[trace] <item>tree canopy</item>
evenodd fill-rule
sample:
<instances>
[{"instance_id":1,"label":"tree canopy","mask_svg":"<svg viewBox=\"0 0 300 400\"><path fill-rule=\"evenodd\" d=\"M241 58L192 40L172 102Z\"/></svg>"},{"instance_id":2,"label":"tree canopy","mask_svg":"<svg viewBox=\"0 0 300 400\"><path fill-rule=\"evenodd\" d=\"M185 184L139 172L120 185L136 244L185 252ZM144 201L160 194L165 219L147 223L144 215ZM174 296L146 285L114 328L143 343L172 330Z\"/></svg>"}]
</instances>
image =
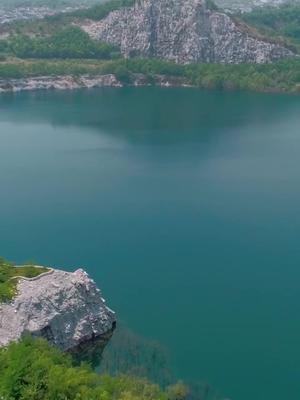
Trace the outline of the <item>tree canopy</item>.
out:
<instances>
[{"instance_id":1,"label":"tree canopy","mask_svg":"<svg viewBox=\"0 0 300 400\"><path fill-rule=\"evenodd\" d=\"M18 343L12 343L6 348L0 349L0 398L7 400L184 400L188 394L186 387L181 382L168 388L164 391L156 385L145 379L122 375L113 377L108 375L100 375L95 372L86 364L78 366L73 365L71 356L62 353L42 339L34 339L27 337Z\"/></svg>"},{"instance_id":2,"label":"tree canopy","mask_svg":"<svg viewBox=\"0 0 300 400\"><path fill-rule=\"evenodd\" d=\"M118 54L118 49L110 45L92 40L87 33L75 26L69 26L59 31L48 37L31 37L24 35L14 35L6 44L2 43L2 47L16 56L22 58L61 58L65 59L70 58L103 59L112 58Z\"/></svg>"}]
</instances>

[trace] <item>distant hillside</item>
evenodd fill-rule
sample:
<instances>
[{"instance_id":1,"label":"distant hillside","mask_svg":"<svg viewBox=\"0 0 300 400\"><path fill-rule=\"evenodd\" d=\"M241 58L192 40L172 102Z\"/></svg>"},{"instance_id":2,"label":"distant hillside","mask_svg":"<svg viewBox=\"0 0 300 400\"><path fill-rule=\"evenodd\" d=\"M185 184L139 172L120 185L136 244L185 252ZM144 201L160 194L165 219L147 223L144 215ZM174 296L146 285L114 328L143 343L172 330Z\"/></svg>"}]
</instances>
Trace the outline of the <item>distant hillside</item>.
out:
<instances>
[{"instance_id":1,"label":"distant hillside","mask_svg":"<svg viewBox=\"0 0 300 400\"><path fill-rule=\"evenodd\" d=\"M10 88L36 85L33 80L43 76L52 88L52 81L59 87L62 77L66 77L67 87L72 81L77 88L81 78L89 77L102 80L103 75L112 74L112 81L126 85L137 84L148 84L189 85L210 89L300 92L300 77L299 73L300 59L300 43L297 32L299 10L287 11L290 16L283 14L280 7L273 8L271 22L277 20L276 26L267 27L270 8L244 13L239 12L232 14L225 13L213 4L211 0L144 0L132 8L134 0L109 0L83 9L61 12L42 18L15 20L8 23L0 23L0 92L10 90ZM28 11L19 9L9 13L13 14ZM290 22L291 17L293 29L286 30Z\"/></svg>"},{"instance_id":2,"label":"distant hillside","mask_svg":"<svg viewBox=\"0 0 300 400\"><path fill-rule=\"evenodd\" d=\"M288 4L300 4L300 0L216 0L215 3L220 7L226 10L228 10L234 12L238 11L247 12L252 11L253 9L265 7L266 6L277 7L281 5Z\"/></svg>"},{"instance_id":3,"label":"distant hillside","mask_svg":"<svg viewBox=\"0 0 300 400\"><path fill-rule=\"evenodd\" d=\"M52 8L74 7L82 5L85 6L89 6L100 3L106 0L0 0L0 8L11 9L18 7L37 7L44 6Z\"/></svg>"},{"instance_id":4,"label":"distant hillside","mask_svg":"<svg viewBox=\"0 0 300 400\"><path fill-rule=\"evenodd\" d=\"M91 6L97 4L102 3L107 0L0 0L0 8L12 9L16 7L33 7L46 6L50 8L75 7L80 6ZM239 11L237 10L245 11L249 11L257 7L262 7L268 5L272 6L276 6L288 3L291 4L300 4L300 0L216 0L215 2L218 6L226 10Z\"/></svg>"},{"instance_id":5,"label":"distant hillside","mask_svg":"<svg viewBox=\"0 0 300 400\"><path fill-rule=\"evenodd\" d=\"M280 43L269 38L265 38L250 27L219 10L211 1L199 0L145 0L136 3L134 7L123 7L111 12L99 23L91 21L84 21L78 25L83 29L94 39L120 48L121 52L126 58L139 57L156 58L184 64L193 63L223 63L227 64L250 63L258 64L267 63L294 56L293 52Z\"/></svg>"},{"instance_id":6,"label":"distant hillside","mask_svg":"<svg viewBox=\"0 0 300 400\"><path fill-rule=\"evenodd\" d=\"M241 16L245 22L255 27L260 30L264 33L273 36L284 36L295 39L300 40L300 3L293 4L289 3L276 7L267 6L262 8L255 8L252 12L243 14Z\"/></svg>"}]
</instances>

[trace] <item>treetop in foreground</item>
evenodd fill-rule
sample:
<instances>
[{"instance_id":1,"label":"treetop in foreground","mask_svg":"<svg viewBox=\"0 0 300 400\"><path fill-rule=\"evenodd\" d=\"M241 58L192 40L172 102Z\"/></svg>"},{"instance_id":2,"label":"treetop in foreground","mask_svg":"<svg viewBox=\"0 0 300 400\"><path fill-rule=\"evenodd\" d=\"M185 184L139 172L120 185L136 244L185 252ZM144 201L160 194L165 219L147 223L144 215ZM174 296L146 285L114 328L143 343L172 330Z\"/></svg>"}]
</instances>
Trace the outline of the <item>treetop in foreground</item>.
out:
<instances>
[{"instance_id":1,"label":"treetop in foreground","mask_svg":"<svg viewBox=\"0 0 300 400\"><path fill-rule=\"evenodd\" d=\"M181 384L163 391L156 385L149 382L145 379L130 377L125 375L113 377L106 375L99 375L91 370L88 365L82 365L77 367L73 365L71 356L62 353L42 339L33 339L27 336L22 342L10 344L7 348L0 349L0 398L4 400L180 400L185 398L187 392Z\"/></svg>"}]
</instances>

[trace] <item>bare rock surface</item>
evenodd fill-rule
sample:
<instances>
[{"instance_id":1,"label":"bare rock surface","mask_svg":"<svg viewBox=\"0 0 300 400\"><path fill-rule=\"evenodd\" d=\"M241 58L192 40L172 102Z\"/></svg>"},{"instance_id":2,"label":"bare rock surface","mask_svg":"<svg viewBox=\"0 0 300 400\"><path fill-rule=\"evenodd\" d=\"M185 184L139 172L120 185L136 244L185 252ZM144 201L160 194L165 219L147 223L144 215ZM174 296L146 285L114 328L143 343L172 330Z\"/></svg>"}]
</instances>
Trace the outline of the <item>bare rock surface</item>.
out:
<instances>
[{"instance_id":1,"label":"bare rock surface","mask_svg":"<svg viewBox=\"0 0 300 400\"><path fill-rule=\"evenodd\" d=\"M34 336L45 338L64 351L74 349L81 344L108 334L115 328L115 313L107 307L99 289L94 282L83 270L80 269L73 273L57 270L52 270L48 273L43 274L36 278L30 279L20 278L17 288L18 293L12 302L0 304L0 346L6 346L9 342L19 340L24 334L29 333Z\"/></svg>"},{"instance_id":2,"label":"bare rock surface","mask_svg":"<svg viewBox=\"0 0 300 400\"><path fill-rule=\"evenodd\" d=\"M104 19L98 22L86 21L81 23L81 27L94 38L120 47L122 53L127 57L135 56L154 57L185 64L194 62L215 63L266 63L293 56L293 52L277 43L273 43L256 35L251 30L235 21L232 17L223 12L212 9L207 5L206 0L138 0L134 6L121 9L112 12Z\"/></svg>"},{"instance_id":3,"label":"bare rock surface","mask_svg":"<svg viewBox=\"0 0 300 400\"><path fill-rule=\"evenodd\" d=\"M54 76L47 76L33 77L14 79L0 79L0 93L7 92L13 92L51 89L60 90L69 90L83 88L110 87L121 86L121 84L113 74L107 74L95 76L83 75L74 77L70 75L60 76L52 77Z\"/></svg>"},{"instance_id":4,"label":"bare rock surface","mask_svg":"<svg viewBox=\"0 0 300 400\"><path fill-rule=\"evenodd\" d=\"M0 79L0 95L3 93L27 91L48 90L54 89L55 90L75 90L81 88L87 88L87 89L103 87L121 87L125 85L113 74L104 74L106 75L91 76L85 75L73 77L69 75L53 77L54 76L48 76L24 78L12 79ZM184 78L161 75L154 75L151 84L164 87L175 86L179 87L186 86L191 86L185 82ZM145 75L141 74L132 74L132 81L126 85L135 86L146 86L150 84Z\"/></svg>"}]
</instances>

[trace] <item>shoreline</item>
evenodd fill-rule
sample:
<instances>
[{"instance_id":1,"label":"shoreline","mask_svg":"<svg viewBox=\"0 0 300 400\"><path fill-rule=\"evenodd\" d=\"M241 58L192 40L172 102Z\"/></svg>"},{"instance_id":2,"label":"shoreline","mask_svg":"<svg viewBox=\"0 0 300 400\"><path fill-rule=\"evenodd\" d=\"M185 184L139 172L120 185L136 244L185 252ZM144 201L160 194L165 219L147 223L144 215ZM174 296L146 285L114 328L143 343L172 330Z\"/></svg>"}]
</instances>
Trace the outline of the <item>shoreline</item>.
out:
<instances>
[{"instance_id":1,"label":"shoreline","mask_svg":"<svg viewBox=\"0 0 300 400\"><path fill-rule=\"evenodd\" d=\"M112 74L107 74L94 76L86 75L74 76L70 75L46 76L37 76L33 77L0 79L0 93L14 93L24 91L49 90L53 89L58 90L72 90L82 88L89 88L109 86L114 87L121 86L121 82Z\"/></svg>"},{"instance_id":2,"label":"shoreline","mask_svg":"<svg viewBox=\"0 0 300 400\"><path fill-rule=\"evenodd\" d=\"M25 91L52 90L74 90L84 88L113 87L136 86L151 86L153 85L165 87L194 87L196 86L186 84L184 80L179 78L162 75L156 75L151 83L144 74L134 74L132 81L126 83L117 78L115 74L108 74L90 75L86 74L78 76L69 75L47 76L40 76L20 78L16 78L0 79L0 94L5 93L15 93Z\"/></svg>"},{"instance_id":3,"label":"shoreline","mask_svg":"<svg viewBox=\"0 0 300 400\"><path fill-rule=\"evenodd\" d=\"M68 91L82 89L89 89L105 87L110 87L121 88L126 86L133 87L149 87L151 86L168 87L196 88L200 90L217 90L213 87L209 88L191 84L184 78L180 77L165 75L155 75L150 78L146 74L134 73L130 81L123 81L117 78L116 74L103 74L59 75L55 76L51 75L36 76L19 78L0 78L0 94L14 93L34 91L47 91L51 90ZM227 92L237 92L244 91L253 93L270 94L277 94L300 95L300 90L285 90L278 88L265 88L254 90L241 90L228 87L221 90Z\"/></svg>"}]
</instances>

